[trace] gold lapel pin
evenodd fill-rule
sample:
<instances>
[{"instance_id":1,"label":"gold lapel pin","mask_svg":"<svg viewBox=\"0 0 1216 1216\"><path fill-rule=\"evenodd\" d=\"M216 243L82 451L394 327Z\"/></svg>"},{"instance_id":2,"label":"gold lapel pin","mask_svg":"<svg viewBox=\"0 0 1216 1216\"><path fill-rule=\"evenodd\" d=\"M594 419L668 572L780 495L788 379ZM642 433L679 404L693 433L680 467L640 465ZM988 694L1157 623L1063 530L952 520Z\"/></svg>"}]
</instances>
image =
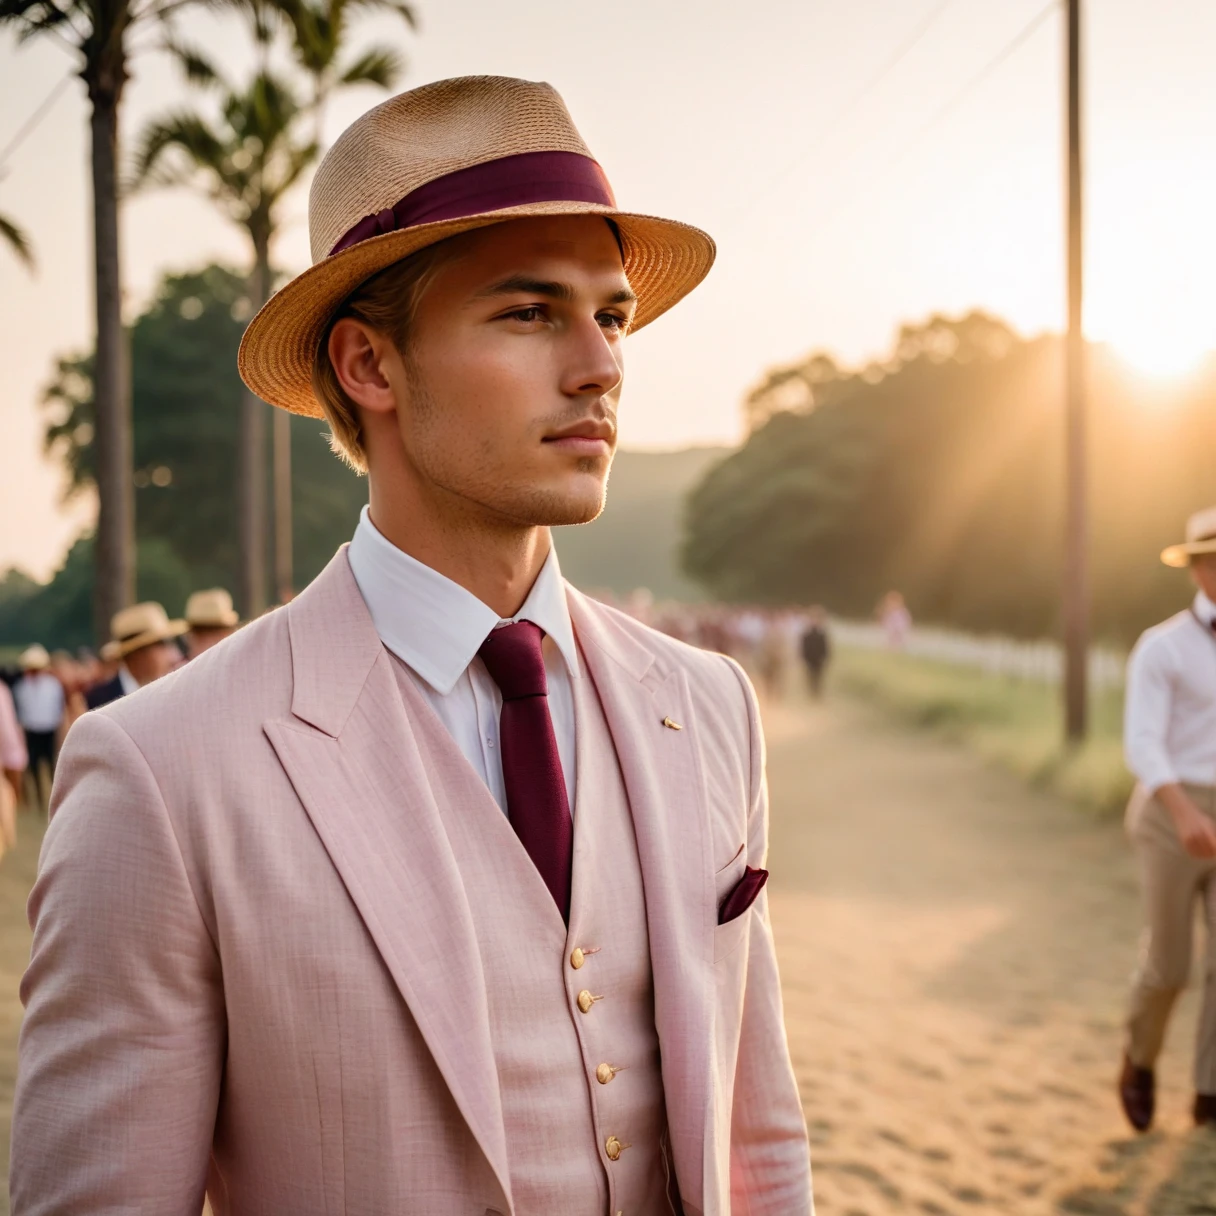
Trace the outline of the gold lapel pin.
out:
<instances>
[{"instance_id":1,"label":"gold lapel pin","mask_svg":"<svg viewBox=\"0 0 1216 1216\"><path fill-rule=\"evenodd\" d=\"M663 726L676 731L679 731L683 729L682 725L672 720L669 716L665 716L662 721Z\"/></svg>"}]
</instances>

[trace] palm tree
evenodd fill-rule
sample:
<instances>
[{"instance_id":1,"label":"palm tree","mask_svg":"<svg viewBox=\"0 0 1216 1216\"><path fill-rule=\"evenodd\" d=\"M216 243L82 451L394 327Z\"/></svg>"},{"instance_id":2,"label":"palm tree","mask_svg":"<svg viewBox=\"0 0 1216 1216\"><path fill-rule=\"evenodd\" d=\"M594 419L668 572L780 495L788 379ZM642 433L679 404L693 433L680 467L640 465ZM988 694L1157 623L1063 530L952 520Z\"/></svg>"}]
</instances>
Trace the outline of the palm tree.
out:
<instances>
[{"instance_id":1,"label":"palm tree","mask_svg":"<svg viewBox=\"0 0 1216 1216\"><path fill-rule=\"evenodd\" d=\"M298 133L306 110L288 83L264 67L243 90L233 87L198 52L179 52L191 79L214 86L220 94L219 117L213 120L194 110L177 111L151 123L140 136L133 174L136 185L198 185L209 195L249 236L253 257L250 291L255 310L268 300L272 285L270 249L278 224L278 212L284 197L318 155L318 143ZM265 404L248 392L242 408L238 482L242 578L241 597L245 614L255 616L265 608L266 576Z\"/></svg>"},{"instance_id":2,"label":"palm tree","mask_svg":"<svg viewBox=\"0 0 1216 1216\"><path fill-rule=\"evenodd\" d=\"M107 635L110 616L134 598L134 509L130 386L126 339L123 328L119 248L118 117L132 49L131 38L139 29L156 25L193 0L0 0L0 28L13 28L20 42L38 37L57 41L76 56L91 108L91 168L93 199L96 340L96 479L99 501L94 598L95 623L99 636Z\"/></svg>"},{"instance_id":3,"label":"palm tree","mask_svg":"<svg viewBox=\"0 0 1216 1216\"><path fill-rule=\"evenodd\" d=\"M367 83L387 90L392 87L404 71L404 59L396 49L385 44L369 46L351 59L345 56L351 18L356 12L386 11L399 16L411 30L417 28L414 10L403 0L258 0L276 10L289 23L294 36L292 46L295 57L311 81L315 140L321 142L325 104L334 91ZM280 602L290 598L293 586L292 554L290 417L282 410L275 412L273 435L275 544L275 573Z\"/></svg>"},{"instance_id":4,"label":"palm tree","mask_svg":"<svg viewBox=\"0 0 1216 1216\"><path fill-rule=\"evenodd\" d=\"M333 92L348 86L369 83L385 89L391 88L404 71L404 59L395 48L384 44L369 47L352 59L344 56L352 15L379 12L395 13L412 31L418 27L413 7L401 0L323 0L319 4L306 0L267 0L275 5L290 24L294 35L293 51L297 60L312 81L313 89L312 105L319 133L325 104Z\"/></svg>"},{"instance_id":5,"label":"palm tree","mask_svg":"<svg viewBox=\"0 0 1216 1216\"><path fill-rule=\"evenodd\" d=\"M34 258L29 241L23 230L13 221L0 214L0 241L8 245L12 251L31 271L34 267Z\"/></svg>"}]
</instances>

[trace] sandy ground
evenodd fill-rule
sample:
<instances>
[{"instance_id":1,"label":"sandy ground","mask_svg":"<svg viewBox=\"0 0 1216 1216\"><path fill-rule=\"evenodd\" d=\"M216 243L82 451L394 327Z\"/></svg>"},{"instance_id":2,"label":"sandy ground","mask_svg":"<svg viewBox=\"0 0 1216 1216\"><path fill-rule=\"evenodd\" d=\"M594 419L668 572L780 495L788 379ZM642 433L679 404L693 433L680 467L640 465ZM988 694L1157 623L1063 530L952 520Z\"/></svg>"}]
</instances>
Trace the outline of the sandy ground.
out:
<instances>
[{"instance_id":1,"label":"sandy ground","mask_svg":"<svg viewBox=\"0 0 1216 1216\"><path fill-rule=\"evenodd\" d=\"M1216 1134L1190 1127L1188 1071L1197 999L1193 990L1181 1002L1160 1071L1159 1127L1145 1138L1131 1136L1116 1106L1112 1083L1120 1052L1120 1017L1138 929L1136 884L1119 826L1096 823L950 747L896 729L854 706L768 712L772 814L771 900L783 977L791 1048L810 1130L819 1216L1090 1214L1094 1216L1184 1216L1216 1212Z\"/></svg>"},{"instance_id":2,"label":"sandy ground","mask_svg":"<svg viewBox=\"0 0 1216 1216\"><path fill-rule=\"evenodd\" d=\"M819 1216L1056 1216L1195 1216L1216 1213L1216 1134L1190 1129L1188 1070L1196 994L1183 1000L1161 1070L1162 1108L1157 1130L1142 1139L1129 1135L1114 1103L1112 1079L1119 1052L1119 1018L1137 930L1136 891L1128 853L1117 826L1096 824L954 749L898 729L856 706L836 704L824 709L777 707L767 712L773 804L771 900L784 981L790 1042L811 1134ZM40 832L26 815L19 849L0 863L0 1163L7 1178L9 1121L20 1010L16 988L29 950L23 904L34 873Z\"/></svg>"}]
</instances>

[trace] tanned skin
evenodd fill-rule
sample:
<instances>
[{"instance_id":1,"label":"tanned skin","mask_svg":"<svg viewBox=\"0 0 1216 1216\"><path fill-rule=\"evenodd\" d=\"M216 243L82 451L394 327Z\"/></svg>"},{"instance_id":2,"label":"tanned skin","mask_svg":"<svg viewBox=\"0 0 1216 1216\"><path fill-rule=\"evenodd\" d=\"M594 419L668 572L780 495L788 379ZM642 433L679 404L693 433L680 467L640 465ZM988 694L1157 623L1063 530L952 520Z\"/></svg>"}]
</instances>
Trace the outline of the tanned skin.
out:
<instances>
[{"instance_id":1,"label":"tanned skin","mask_svg":"<svg viewBox=\"0 0 1216 1216\"><path fill-rule=\"evenodd\" d=\"M339 381L359 411L368 468L370 516L377 529L398 548L466 588L505 619L518 612L550 550L550 526L591 522L601 511L617 438L616 419L623 378L623 342L636 306L615 235L604 219L589 216L531 218L499 224L468 234L424 289L402 352L388 336L353 318L342 319L333 328L327 350Z\"/></svg>"}]
</instances>

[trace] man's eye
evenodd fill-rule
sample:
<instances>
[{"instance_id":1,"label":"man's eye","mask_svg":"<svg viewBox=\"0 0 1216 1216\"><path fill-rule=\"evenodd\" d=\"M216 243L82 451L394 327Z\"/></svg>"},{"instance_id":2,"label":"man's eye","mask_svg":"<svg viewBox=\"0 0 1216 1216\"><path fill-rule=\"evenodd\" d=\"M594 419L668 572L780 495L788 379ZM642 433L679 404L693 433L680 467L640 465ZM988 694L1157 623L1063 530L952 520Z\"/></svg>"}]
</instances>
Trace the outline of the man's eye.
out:
<instances>
[{"instance_id":1,"label":"man's eye","mask_svg":"<svg viewBox=\"0 0 1216 1216\"><path fill-rule=\"evenodd\" d=\"M602 327L622 332L628 329L628 319L618 314L602 313L599 317L599 321Z\"/></svg>"},{"instance_id":2,"label":"man's eye","mask_svg":"<svg viewBox=\"0 0 1216 1216\"><path fill-rule=\"evenodd\" d=\"M514 310L509 315L513 318L526 323L542 320L544 315L541 307L533 305Z\"/></svg>"}]
</instances>

